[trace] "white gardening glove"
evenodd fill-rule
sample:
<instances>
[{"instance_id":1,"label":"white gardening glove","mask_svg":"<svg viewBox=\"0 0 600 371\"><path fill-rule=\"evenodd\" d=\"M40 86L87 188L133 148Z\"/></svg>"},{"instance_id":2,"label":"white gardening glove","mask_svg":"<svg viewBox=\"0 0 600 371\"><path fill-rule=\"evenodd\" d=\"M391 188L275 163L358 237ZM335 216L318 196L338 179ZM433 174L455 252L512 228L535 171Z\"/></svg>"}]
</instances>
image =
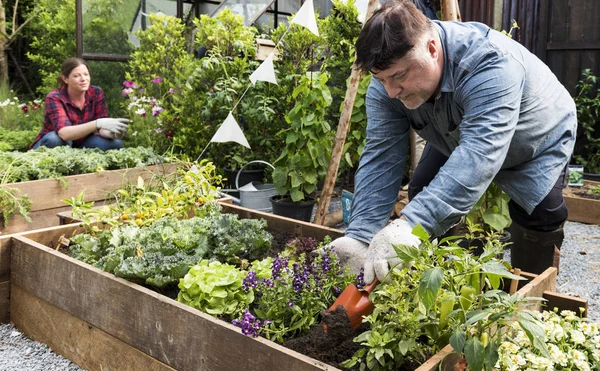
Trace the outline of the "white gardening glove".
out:
<instances>
[{"instance_id":1,"label":"white gardening glove","mask_svg":"<svg viewBox=\"0 0 600 371\"><path fill-rule=\"evenodd\" d=\"M332 241L328 248L314 250L313 254L323 255L330 247L336 254L339 260L340 266L348 266L350 269L350 273L357 275L363 266L367 250L367 244L353 238L343 236Z\"/></svg>"},{"instance_id":2,"label":"white gardening glove","mask_svg":"<svg viewBox=\"0 0 600 371\"><path fill-rule=\"evenodd\" d=\"M374 281L375 277L382 282L387 279L389 281L388 275L390 267L394 267L401 262L396 253L392 245L400 244L414 246L418 246L420 242L418 237L412 234L412 229L406 220L400 219L396 219L389 224L374 236L366 253L364 268L364 280L365 284L369 284Z\"/></svg>"},{"instance_id":3,"label":"white gardening glove","mask_svg":"<svg viewBox=\"0 0 600 371\"><path fill-rule=\"evenodd\" d=\"M123 118L101 118L96 120L96 129L103 129L109 131L115 135L121 137L127 132L128 128L127 124L130 120Z\"/></svg>"},{"instance_id":4,"label":"white gardening glove","mask_svg":"<svg viewBox=\"0 0 600 371\"><path fill-rule=\"evenodd\" d=\"M123 134L115 133L109 131L105 129L100 129L98 132L101 137L109 139L122 139L124 135L124 132Z\"/></svg>"}]
</instances>

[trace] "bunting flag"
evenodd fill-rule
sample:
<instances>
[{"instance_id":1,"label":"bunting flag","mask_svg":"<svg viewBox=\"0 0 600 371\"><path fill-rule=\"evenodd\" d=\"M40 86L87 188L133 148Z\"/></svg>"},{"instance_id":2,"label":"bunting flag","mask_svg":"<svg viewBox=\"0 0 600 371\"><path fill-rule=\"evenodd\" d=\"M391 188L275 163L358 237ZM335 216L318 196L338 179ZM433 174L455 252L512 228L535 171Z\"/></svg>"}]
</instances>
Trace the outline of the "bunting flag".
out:
<instances>
[{"instance_id":1,"label":"bunting flag","mask_svg":"<svg viewBox=\"0 0 600 371\"><path fill-rule=\"evenodd\" d=\"M232 115L231 110L226 119L221 125L210 141L211 142L217 142L221 143L226 142L236 142L250 149L250 146L245 136L242 131L237 122Z\"/></svg>"},{"instance_id":2,"label":"bunting flag","mask_svg":"<svg viewBox=\"0 0 600 371\"><path fill-rule=\"evenodd\" d=\"M273 60L273 54L272 52L250 76L250 79L253 85L258 81L263 81L270 82L277 85L277 81L274 69Z\"/></svg>"},{"instance_id":3,"label":"bunting flag","mask_svg":"<svg viewBox=\"0 0 600 371\"><path fill-rule=\"evenodd\" d=\"M313 4L313 0L307 0L302 6L298 12L294 17L290 23L299 25L305 27L318 37L319 35Z\"/></svg>"}]
</instances>

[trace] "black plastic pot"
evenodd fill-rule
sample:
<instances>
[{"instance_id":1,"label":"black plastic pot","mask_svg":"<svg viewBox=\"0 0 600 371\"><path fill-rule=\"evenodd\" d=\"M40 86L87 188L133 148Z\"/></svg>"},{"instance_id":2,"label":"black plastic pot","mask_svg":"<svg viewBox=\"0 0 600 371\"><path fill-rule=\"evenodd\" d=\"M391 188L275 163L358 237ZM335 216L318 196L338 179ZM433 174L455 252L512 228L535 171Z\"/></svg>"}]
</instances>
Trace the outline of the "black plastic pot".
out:
<instances>
[{"instance_id":1,"label":"black plastic pot","mask_svg":"<svg viewBox=\"0 0 600 371\"><path fill-rule=\"evenodd\" d=\"M583 173L583 179L586 180L598 182L600 182L600 174L592 173Z\"/></svg>"},{"instance_id":2,"label":"black plastic pot","mask_svg":"<svg viewBox=\"0 0 600 371\"><path fill-rule=\"evenodd\" d=\"M287 197L277 195L269 198L272 205L273 214L290 218L303 221L310 222L314 206L316 204L316 200L311 198L300 202L293 202Z\"/></svg>"}]
</instances>

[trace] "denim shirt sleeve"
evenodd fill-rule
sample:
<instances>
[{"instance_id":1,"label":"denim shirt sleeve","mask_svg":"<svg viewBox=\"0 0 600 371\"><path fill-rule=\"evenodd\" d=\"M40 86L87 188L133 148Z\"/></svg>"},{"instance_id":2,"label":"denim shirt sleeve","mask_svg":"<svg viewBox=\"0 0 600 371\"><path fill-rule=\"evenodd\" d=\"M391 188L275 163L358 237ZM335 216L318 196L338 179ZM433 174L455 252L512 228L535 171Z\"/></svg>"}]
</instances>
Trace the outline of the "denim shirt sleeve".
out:
<instances>
[{"instance_id":1,"label":"denim shirt sleeve","mask_svg":"<svg viewBox=\"0 0 600 371\"><path fill-rule=\"evenodd\" d=\"M453 64L451 59L446 61L453 69L445 69L444 74L449 72L453 81L454 91L453 103L461 107L464 113L458 128L459 132L458 144L452 151L448 160L431 183L406 206L402 212L411 225L421 224L429 234L439 236L449 229L459 218L467 213L483 194L502 166L507 155L518 120L525 76L524 66L509 54L504 54L495 51L472 63ZM444 133L438 133L441 138Z\"/></svg>"},{"instance_id":2,"label":"denim shirt sleeve","mask_svg":"<svg viewBox=\"0 0 600 371\"><path fill-rule=\"evenodd\" d=\"M396 107L401 102L390 99L379 81L372 79L367 94L366 104L368 121L366 143L359 162L359 167L355 176L355 191L349 225L346 231L346 236L351 237L369 243L373 236L386 225L395 204L401 184L408 147L408 136L409 124L405 115L401 114Z\"/></svg>"}]
</instances>

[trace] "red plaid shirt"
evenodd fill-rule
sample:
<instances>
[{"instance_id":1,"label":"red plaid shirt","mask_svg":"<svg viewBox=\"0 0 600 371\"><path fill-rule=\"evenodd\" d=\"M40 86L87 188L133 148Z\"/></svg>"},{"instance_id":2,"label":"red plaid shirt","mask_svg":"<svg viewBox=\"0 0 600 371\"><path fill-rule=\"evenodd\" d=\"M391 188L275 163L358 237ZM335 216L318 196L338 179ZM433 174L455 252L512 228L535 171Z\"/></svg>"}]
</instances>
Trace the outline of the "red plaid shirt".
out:
<instances>
[{"instance_id":1,"label":"red plaid shirt","mask_svg":"<svg viewBox=\"0 0 600 371\"><path fill-rule=\"evenodd\" d=\"M83 124L99 118L109 117L108 116L103 90L96 86L90 86L85 95L85 101L83 111L71 102L66 87L59 88L54 90L48 94L45 100L45 106L43 126L34 142L31 146L38 142L43 136L50 132L54 131L58 133L59 130L67 126ZM84 138L72 141L74 146L81 144L86 139Z\"/></svg>"}]
</instances>

